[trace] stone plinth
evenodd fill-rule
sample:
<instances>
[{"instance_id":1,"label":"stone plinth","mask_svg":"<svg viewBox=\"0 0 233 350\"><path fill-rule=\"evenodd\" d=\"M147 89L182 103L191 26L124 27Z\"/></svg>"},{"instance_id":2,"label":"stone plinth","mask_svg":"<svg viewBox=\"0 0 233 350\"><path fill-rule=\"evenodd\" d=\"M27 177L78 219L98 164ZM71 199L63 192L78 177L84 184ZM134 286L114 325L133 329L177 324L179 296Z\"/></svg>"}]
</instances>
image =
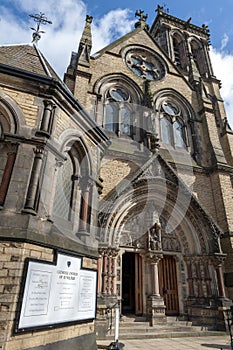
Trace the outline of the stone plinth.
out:
<instances>
[{"instance_id":1,"label":"stone plinth","mask_svg":"<svg viewBox=\"0 0 233 350\"><path fill-rule=\"evenodd\" d=\"M167 319L165 315L165 311L166 307L165 307L163 298L159 296L155 295L152 295L148 297L147 303L149 322L150 326L155 326L159 324L163 324L167 322Z\"/></svg>"}]
</instances>

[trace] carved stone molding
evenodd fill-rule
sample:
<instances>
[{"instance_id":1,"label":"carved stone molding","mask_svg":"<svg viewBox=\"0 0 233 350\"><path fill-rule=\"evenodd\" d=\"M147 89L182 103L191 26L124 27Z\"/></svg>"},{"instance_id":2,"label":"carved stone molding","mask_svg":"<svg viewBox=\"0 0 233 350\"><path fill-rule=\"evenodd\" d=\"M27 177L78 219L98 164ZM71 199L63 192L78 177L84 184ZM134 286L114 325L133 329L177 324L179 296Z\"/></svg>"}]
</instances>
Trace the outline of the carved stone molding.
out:
<instances>
[{"instance_id":1,"label":"carved stone molding","mask_svg":"<svg viewBox=\"0 0 233 350\"><path fill-rule=\"evenodd\" d=\"M162 254L159 252L154 252L151 251L147 252L145 256L146 256L146 260L151 264L156 264L163 258L163 254Z\"/></svg>"}]
</instances>

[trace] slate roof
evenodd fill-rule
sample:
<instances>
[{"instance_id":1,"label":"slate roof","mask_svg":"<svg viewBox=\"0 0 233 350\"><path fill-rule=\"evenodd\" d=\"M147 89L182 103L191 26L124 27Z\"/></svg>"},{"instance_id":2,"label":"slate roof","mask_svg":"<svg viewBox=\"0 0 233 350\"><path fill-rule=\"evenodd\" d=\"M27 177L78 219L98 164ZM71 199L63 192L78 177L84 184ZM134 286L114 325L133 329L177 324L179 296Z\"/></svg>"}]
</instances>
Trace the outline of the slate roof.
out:
<instances>
[{"instance_id":1,"label":"slate roof","mask_svg":"<svg viewBox=\"0 0 233 350\"><path fill-rule=\"evenodd\" d=\"M16 68L36 74L43 76L50 77L55 79L61 82L61 80L44 56L34 44L21 44L17 45L10 45L0 46L0 63L8 66Z\"/></svg>"}]
</instances>

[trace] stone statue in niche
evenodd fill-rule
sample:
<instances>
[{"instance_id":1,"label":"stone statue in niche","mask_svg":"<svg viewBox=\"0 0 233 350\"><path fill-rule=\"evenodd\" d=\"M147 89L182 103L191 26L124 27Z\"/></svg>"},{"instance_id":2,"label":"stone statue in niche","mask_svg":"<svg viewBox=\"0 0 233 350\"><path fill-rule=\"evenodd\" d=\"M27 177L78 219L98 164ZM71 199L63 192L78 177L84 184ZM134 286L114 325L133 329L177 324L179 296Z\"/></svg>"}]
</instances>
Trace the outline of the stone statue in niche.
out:
<instances>
[{"instance_id":1,"label":"stone statue in niche","mask_svg":"<svg viewBox=\"0 0 233 350\"><path fill-rule=\"evenodd\" d=\"M154 250L159 251L157 250L162 250L161 237L161 224L159 223L155 223L152 228L148 229L148 249L150 250Z\"/></svg>"}]
</instances>

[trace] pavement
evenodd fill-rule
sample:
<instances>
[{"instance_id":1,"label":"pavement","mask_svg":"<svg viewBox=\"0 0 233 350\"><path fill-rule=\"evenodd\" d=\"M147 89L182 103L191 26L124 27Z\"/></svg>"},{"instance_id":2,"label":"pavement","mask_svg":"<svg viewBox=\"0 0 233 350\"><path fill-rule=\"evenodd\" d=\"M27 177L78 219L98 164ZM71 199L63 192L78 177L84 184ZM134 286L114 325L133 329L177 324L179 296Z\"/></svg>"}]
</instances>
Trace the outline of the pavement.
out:
<instances>
[{"instance_id":1,"label":"pavement","mask_svg":"<svg viewBox=\"0 0 233 350\"><path fill-rule=\"evenodd\" d=\"M230 338L227 334L226 336L189 337L169 338L144 339L126 340L119 340L119 344L120 343L124 344L124 347L119 346L118 348L114 347L109 347L112 341L100 340L97 341L98 349L106 349L138 350L192 350L190 349L203 350L207 349L212 350L217 349L222 350L231 349L230 342Z\"/></svg>"}]
</instances>

